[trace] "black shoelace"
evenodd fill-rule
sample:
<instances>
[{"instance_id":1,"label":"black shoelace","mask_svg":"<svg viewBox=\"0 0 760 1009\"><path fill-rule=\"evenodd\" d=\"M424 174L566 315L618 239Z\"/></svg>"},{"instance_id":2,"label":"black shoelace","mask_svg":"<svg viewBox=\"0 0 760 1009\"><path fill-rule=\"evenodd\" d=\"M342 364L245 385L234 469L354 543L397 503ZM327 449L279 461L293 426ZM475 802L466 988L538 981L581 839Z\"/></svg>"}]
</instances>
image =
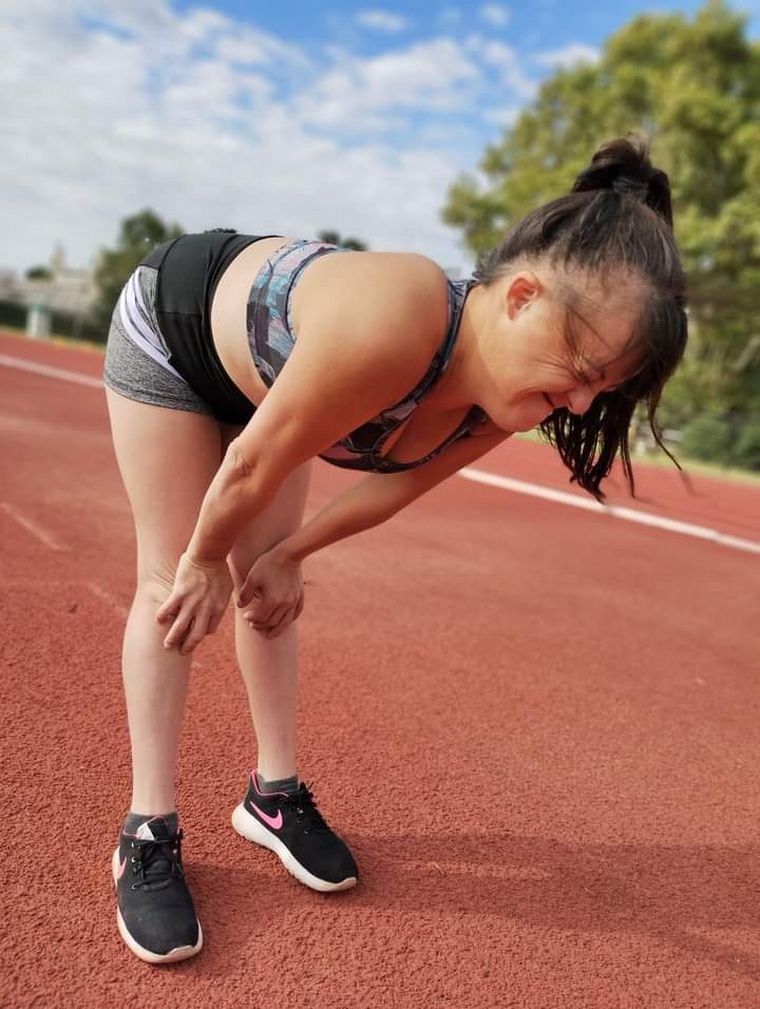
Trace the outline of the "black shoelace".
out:
<instances>
[{"instance_id":1,"label":"black shoelace","mask_svg":"<svg viewBox=\"0 0 760 1009\"><path fill-rule=\"evenodd\" d=\"M302 781L297 792L289 794L281 800L281 805L295 812L298 822L305 824L305 830L326 831L330 829L318 809L312 791Z\"/></svg>"},{"instance_id":2,"label":"black shoelace","mask_svg":"<svg viewBox=\"0 0 760 1009\"><path fill-rule=\"evenodd\" d=\"M182 878L184 874L181 863L181 844L183 833L181 827L177 834L168 838L148 839L136 839L131 841L131 849L133 853L130 857L134 868L135 881L131 884L133 889L169 883L172 878Z\"/></svg>"}]
</instances>

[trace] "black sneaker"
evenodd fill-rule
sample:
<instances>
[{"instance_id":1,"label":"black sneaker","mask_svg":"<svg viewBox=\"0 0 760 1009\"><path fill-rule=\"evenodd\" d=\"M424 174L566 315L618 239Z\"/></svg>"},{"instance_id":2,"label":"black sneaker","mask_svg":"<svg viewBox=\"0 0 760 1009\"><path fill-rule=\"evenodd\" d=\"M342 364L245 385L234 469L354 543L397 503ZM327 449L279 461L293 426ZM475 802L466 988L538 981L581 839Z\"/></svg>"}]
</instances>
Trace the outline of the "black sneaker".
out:
<instances>
[{"instance_id":1,"label":"black sneaker","mask_svg":"<svg viewBox=\"0 0 760 1009\"><path fill-rule=\"evenodd\" d=\"M182 829L172 834L164 818L156 816L140 826L135 835L122 832L119 845L112 855L112 872L117 894L117 923L122 939L134 954L148 963L174 962L191 957L200 951L203 941L201 926L196 916L192 898L185 881L181 855Z\"/></svg>"},{"instance_id":2,"label":"black sneaker","mask_svg":"<svg viewBox=\"0 0 760 1009\"><path fill-rule=\"evenodd\" d=\"M259 790L254 771L250 777L248 788L244 801L235 808L232 814L232 825L240 835L273 851L280 859L287 870L303 884L321 892L344 890L354 886L358 878L358 867L344 840L333 832L318 810L311 791L302 781L296 793L278 792L266 795Z\"/></svg>"}]
</instances>

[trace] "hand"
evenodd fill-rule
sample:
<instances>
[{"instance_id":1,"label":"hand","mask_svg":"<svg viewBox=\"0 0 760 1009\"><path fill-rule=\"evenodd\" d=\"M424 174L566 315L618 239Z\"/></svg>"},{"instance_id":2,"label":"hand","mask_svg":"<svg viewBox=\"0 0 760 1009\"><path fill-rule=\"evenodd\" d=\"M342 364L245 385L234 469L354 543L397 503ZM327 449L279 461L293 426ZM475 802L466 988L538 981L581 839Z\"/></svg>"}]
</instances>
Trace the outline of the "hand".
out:
<instances>
[{"instance_id":1,"label":"hand","mask_svg":"<svg viewBox=\"0 0 760 1009\"><path fill-rule=\"evenodd\" d=\"M237 595L237 605L241 608L249 607L243 615L252 627L267 639L276 637L292 622L296 620L302 611L304 603L303 580L300 563L289 558L275 548L257 558Z\"/></svg>"},{"instance_id":2,"label":"hand","mask_svg":"<svg viewBox=\"0 0 760 1009\"><path fill-rule=\"evenodd\" d=\"M177 644L182 655L193 650L205 635L216 631L227 607L233 586L233 581L226 560L217 563L195 561L185 552L180 558L172 591L168 599L161 605L156 615L157 622L162 623L169 619L174 621L164 641L164 647L171 648Z\"/></svg>"}]
</instances>

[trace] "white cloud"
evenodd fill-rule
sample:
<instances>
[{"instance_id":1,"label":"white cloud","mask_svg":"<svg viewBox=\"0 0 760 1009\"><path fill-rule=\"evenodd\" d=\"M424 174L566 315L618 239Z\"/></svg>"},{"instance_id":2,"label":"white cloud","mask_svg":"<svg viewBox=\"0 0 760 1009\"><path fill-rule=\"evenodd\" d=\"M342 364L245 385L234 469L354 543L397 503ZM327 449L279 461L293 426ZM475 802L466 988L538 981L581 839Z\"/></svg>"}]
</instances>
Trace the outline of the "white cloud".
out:
<instances>
[{"instance_id":1,"label":"white cloud","mask_svg":"<svg viewBox=\"0 0 760 1009\"><path fill-rule=\"evenodd\" d=\"M469 170L486 143L482 123L518 107L534 89L512 48L480 38L435 37L364 59L335 44L313 51L204 7L177 14L166 0L69 0L33 0L34 17L20 0L5 0L0 21L0 85L7 97L2 106L3 156L0 160L0 265L21 268L47 259L55 241L62 241L72 264L87 264L98 247L114 242L121 218L148 206L191 231L224 225L255 233L311 235L328 226L365 239L372 248L422 251L443 265L470 269L472 257L459 249L458 233L439 221L446 190L461 170Z\"/></svg>"},{"instance_id":2,"label":"white cloud","mask_svg":"<svg viewBox=\"0 0 760 1009\"><path fill-rule=\"evenodd\" d=\"M465 50L472 55L473 59L480 61L488 67L498 71L495 83L512 91L518 97L529 101L535 94L537 89L536 82L530 79L522 70L519 55L513 47L500 42L491 41L479 35L472 35L467 37L464 44Z\"/></svg>"},{"instance_id":3,"label":"white cloud","mask_svg":"<svg viewBox=\"0 0 760 1009\"><path fill-rule=\"evenodd\" d=\"M356 17L357 22L364 27L373 30L395 34L403 31L407 26L407 21L403 16L386 11L376 9L359 12Z\"/></svg>"},{"instance_id":4,"label":"white cloud","mask_svg":"<svg viewBox=\"0 0 760 1009\"><path fill-rule=\"evenodd\" d=\"M496 4L486 4L480 8L479 13L481 18L494 27L503 27L507 25L511 16L510 11L502 5Z\"/></svg>"},{"instance_id":5,"label":"white cloud","mask_svg":"<svg viewBox=\"0 0 760 1009\"><path fill-rule=\"evenodd\" d=\"M468 101L468 85L477 84L481 76L479 68L456 41L449 39L436 39L429 42L420 43L402 51L389 53L369 59L344 58L339 67L331 71L294 101L293 110L303 124L353 131L368 131L400 125L397 110L435 110L443 112L466 108Z\"/></svg>"},{"instance_id":6,"label":"white cloud","mask_svg":"<svg viewBox=\"0 0 760 1009\"><path fill-rule=\"evenodd\" d=\"M558 50L539 53L533 55L532 60L542 66L568 68L579 62L597 63L601 55L599 49L585 45L575 43Z\"/></svg>"},{"instance_id":7,"label":"white cloud","mask_svg":"<svg viewBox=\"0 0 760 1009\"><path fill-rule=\"evenodd\" d=\"M482 113L482 118L487 122L492 123L498 127L506 129L513 126L522 111L521 107L517 106L504 106L486 109Z\"/></svg>"}]
</instances>

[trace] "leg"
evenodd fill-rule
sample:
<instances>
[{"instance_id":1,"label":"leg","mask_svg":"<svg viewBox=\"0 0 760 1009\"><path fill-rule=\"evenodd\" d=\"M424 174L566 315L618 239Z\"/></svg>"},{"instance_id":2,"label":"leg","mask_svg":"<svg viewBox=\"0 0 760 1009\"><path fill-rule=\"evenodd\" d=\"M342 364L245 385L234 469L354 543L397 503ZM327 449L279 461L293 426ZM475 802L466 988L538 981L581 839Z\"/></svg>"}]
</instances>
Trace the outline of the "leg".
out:
<instances>
[{"instance_id":1,"label":"leg","mask_svg":"<svg viewBox=\"0 0 760 1009\"><path fill-rule=\"evenodd\" d=\"M172 588L177 563L192 534L202 500L220 462L221 428L215 417L181 409L172 409L129 399L105 387L116 458L132 510L137 540L137 585L123 640L123 676L132 752L133 778L132 811L148 814L174 811L174 780L177 748L192 656L161 647L165 628L155 623L155 613Z\"/></svg>"},{"instance_id":2,"label":"leg","mask_svg":"<svg viewBox=\"0 0 760 1009\"><path fill-rule=\"evenodd\" d=\"M243 618L242 611L235 607L235 641L237 658L246 687L252 719L258 743L258 769L265 779L285 778L296 773L296 716L298 661L297 623L290 624L276 639L266 639L250 628ZM256 516L238 539L228 558L235 583L244 580L257 557L300 527L311 475L311 462L307 462L291 474L280 488L275 498L264 512ZM223 452L241 428L227 428L222 439Z\"/></svg>"},{"instance_id":3,"label":"leg","mask_svg":"<svg viewBox=\"0 0 760 1009\"><path fill-rule=\"evenodd\" d=\"M289 872L305 885L320 892L340 891L355 886L359 873L355 860L344 840L331 829L316 806L312 792L301 782L297 793L271 792L263 794L252 774L245 798L232 812L232 825L240 835L273 851ZM258 742L258 769L265 779L284 778L296 774L296 699L298 664L297 645L297 624L291 624L276 638L266 639L250 628L236 607L235 634L237 656L248 694L251 713ZM293 472L280 488L276 497L265 512L255 517L236 543L228 558L234 582L242 581L258 557L300 527L311 474L310 460Z\"/></svg>"}]
</instances>

